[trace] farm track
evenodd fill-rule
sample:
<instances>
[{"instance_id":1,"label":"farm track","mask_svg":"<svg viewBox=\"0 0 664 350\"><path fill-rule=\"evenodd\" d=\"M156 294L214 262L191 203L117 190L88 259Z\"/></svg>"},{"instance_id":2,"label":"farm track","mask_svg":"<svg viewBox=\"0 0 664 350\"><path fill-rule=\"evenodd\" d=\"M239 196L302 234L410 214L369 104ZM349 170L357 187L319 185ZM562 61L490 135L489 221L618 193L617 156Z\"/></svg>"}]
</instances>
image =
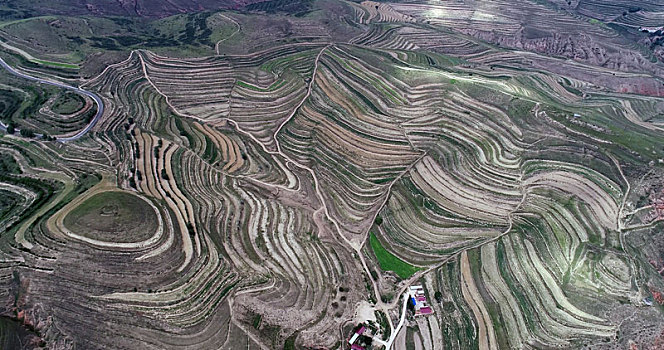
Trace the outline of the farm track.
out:
<instances>
[{"instance_id":1,"label":"farm track","mask_svg":"<svg viewBox=\"0 0 664 350\"><path fill-rule=\"evenodd\" d=\"M223 42L229 39L241 31L241 27L239 23L233 19L229 17L222 14L220 14L221 17L226 19L230 21L236 26L236 30L227 37L220 40L215 43L215 51L218 56L220 54L219 49L219 45Z\"/></svg>"}]
</instances>

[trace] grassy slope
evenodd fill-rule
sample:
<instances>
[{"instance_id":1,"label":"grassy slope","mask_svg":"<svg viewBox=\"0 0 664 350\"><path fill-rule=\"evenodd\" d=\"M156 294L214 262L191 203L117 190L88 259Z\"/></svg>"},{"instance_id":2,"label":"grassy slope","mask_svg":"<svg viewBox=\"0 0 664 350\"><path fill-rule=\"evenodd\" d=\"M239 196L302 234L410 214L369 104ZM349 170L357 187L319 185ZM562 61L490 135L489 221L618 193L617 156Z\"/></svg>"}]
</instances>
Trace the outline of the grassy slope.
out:
<instances>
[{"instance_id":1,"label":"grassy slope","mask_svg":"<svg viewBox=\"0 0 664 350\"><path fill-rule=\"evenodd\" d=\"M151 207L140 198L128 193L112 191L114 192L104 192L97 194L86 200L68 214L64 220L65 224L75 225L78 220L87 220L86 225L95 229L111 229L105 225L112 227L122 225L133 226L141 224L148 224L148 226L156 226L156 216L152 211ZM94 219L100 215L107 207L115 207L117 212L111 219ZM133 222L131 221L139 217L143 218L143 222ZM145 213L149 215L142 215Z\"/></svg>"},{"instance_id":2,"label":"grassy slope","mask_svg":"<svg viewBox=\"0 0 664 350\"><path fill-rule=\"evenodd\" d=\"M93 17L70 17L60 16L38 17L17 21L0 19L0 34L6 42L39 58L31 61L37 63L62 68L76 69L89 55L105 51L129 51L134 49L145 48L160 53L181 56L197 56L214 54L215 39L224 37L235 30L235 24L219 18L217 14L205 12L196 14L183 14L156 20L116 17L105 18ZM20 38L27 41L17 42L14 38Z\"/></svg>"}]
</instances>

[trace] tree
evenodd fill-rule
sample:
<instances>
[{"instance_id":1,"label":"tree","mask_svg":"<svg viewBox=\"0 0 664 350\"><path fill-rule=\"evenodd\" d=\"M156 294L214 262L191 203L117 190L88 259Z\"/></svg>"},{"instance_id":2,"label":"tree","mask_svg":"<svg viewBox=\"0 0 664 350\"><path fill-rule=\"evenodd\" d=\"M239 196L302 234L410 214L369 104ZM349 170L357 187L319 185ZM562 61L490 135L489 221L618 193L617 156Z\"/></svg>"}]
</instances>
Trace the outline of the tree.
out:
<instances>
[{"instance_id":1,"label":"tree","mask_svg":"<svg viewBox=\"0 0 664 350\"><path fill-rule=\"evenodd\" d=\"M6 129L8 134L14 134L15 132L15 125L13 121L11 121L7 124L7 128Z\"/></svg>"},{"instance_id":2,"label":"tree","mask_svg":"<svg viewBox=\"0 0 664 350\"><path fill-rule=\"evenodd\" d=\"M441 302L443 297L441 292L440 291L436 291L434 294L434 296L435 300L439 303Z\"/></svg>"},{"instance_id":3,"label":"tree","mask_svg":"<svg viewBox=\"0 0 664 350\"><path fill-rule=\"evenodd\" d=\"M20 130L20 135L24 137L31 138L35 136L35 133L30 129L24 128Z\"/></svg>"}]
</instances>

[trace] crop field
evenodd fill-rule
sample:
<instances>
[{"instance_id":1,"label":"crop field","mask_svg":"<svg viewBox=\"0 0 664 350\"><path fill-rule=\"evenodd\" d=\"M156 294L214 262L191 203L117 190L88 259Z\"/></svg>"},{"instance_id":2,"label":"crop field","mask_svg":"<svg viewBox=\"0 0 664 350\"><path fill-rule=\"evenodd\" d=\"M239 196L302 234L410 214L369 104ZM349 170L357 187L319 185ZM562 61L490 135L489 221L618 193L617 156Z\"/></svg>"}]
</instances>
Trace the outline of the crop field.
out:
<instances>
[{"instance_id":1,"label":"crop field","mask_svg":"<svg viewBox=\"0 0 664 350\"><path fill-rule=\"evenodd\" d=\"M392 271L398 275L401 279L406 279L412 276L418 269L410 264L406 263L385 249L373 233L370 233L370 244L372 249L381 268L386 271Z\"/></svg>"},{"instance_id":2,"label":"crop field","mask_svg":"<svg viewBox=\"0 0 664 350\"><path fill-rule=\"evenodd\" d=\"M349 339L361 324L367 328L362 340L367 349L661 349L664 343L664 51L664 7L655 1L539 1L389 2L328 0L200 3L198 9L180 0L116 5L90 0L86 11L59 0L41 10L19 0L0 7L0 333L1 349L350 349ZM427 307L414 306L413 289Z\"/></svg>"}]
</instances>

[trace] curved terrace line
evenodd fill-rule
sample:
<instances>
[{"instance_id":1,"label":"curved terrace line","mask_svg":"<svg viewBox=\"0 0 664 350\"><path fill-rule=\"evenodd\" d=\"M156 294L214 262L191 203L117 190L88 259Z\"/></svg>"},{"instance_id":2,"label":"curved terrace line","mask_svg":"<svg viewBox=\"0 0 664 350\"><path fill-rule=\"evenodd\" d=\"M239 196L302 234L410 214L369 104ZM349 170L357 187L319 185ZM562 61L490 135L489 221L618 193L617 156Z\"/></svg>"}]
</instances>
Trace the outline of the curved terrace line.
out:
<instances>
[{"instance_id":1,"label":"curved terrace line","mask_svg":"<svg viewBox=\"0 0 664 350\"><path fill-rule=\"evenodd\" d=\"M0 58L0 65L10 73L21 78L70 90L72 90L76 92L87 96L93 99L97 105L97 112L88 125L82 130L71 136L59 138L56 140L63 143L77 140L82 137L94 127L103 113L104 109L104 104L99 96L91 92L78 87L74 87L60 82L48 80L31 76L16 70L5 62L4 59ZM0 129L6 132L7 125L1 122L0 123ZM21 130L17 129L15 130L19 131ZM36 134L40 136L42 135Z\"/></svg>"}]
</instances>

